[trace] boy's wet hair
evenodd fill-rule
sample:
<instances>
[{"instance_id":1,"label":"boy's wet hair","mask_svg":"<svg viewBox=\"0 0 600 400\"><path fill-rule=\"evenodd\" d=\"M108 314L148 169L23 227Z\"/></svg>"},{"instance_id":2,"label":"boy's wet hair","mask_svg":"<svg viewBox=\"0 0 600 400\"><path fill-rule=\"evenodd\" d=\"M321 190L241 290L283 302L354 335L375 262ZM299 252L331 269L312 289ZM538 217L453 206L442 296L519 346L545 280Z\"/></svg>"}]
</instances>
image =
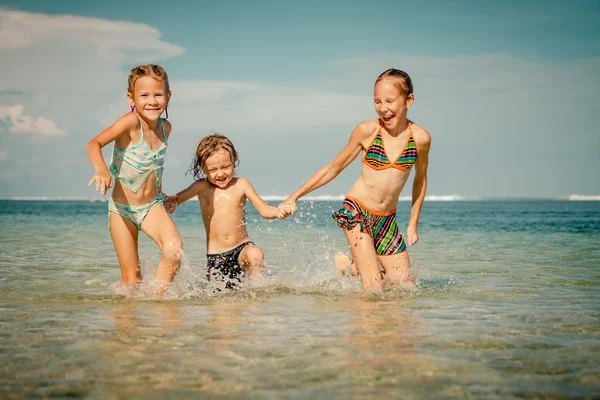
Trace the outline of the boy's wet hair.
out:
<instances>
[{"instance_id":1,"label":"boy's wet hair","mask_svg":"<svg viewBox=\"0 0 600 400\"><path fill-rule=\"evenodd\" d=\"M225 150L229 153L231 161L235 169L239 164L238 154L232 142L226 137L220 134L216 133L205 137L201 140L197 147L194 158L190 167L187 172L187 174L192 173L195 180L201 180L204 174L203 168L207 159L221 149Z\"/></svg>"},{"instance_id":2,"label":"boy's wet hair","mask_svg":"<svg viewBox=\"0 0 600 400\"><path fill-rule=\"evenodd\" d=\"M165 90L167 94L170 90L168 76L166 72L163 68L158 65L154 64L141 64L131 69L128 79L128 92L134 95L134 87L135 83L139 78L143 77L148 76L152 77L157 80L162 80L165 84Z\"/></svg>"},{"instance_id":3,"label":"boy's wet hair","mask_svg":"<svg viewBox=\"0 0 600 400\"><path fill-rule=\"evenodd\" d=\"M398 90L401 96L406 100L409 95L413 94L413 86L412 81L410 77L407 73L403 71L398 69L390 68L379 75L375 83L376 84L384 79L391 79L394 83L394 85Z\"/></svg>"}]
</instances>

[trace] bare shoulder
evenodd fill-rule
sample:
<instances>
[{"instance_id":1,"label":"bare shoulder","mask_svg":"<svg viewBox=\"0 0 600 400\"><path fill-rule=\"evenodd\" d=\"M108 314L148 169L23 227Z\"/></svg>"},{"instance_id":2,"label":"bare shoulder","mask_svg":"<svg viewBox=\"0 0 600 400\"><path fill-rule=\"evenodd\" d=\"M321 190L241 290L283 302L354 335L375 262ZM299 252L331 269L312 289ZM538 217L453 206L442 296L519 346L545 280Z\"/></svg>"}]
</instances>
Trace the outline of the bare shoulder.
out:
<instances>
[{"instance_id":1,"label":"bare shoulder","mask_svg":"<svg viewBox=\"0 0 600 400\"><path fill-rule=\"evenodd\" d=\"M353 134L356 133L363 137L363 138L368 137L375 134L378 130L380 126L378 122L378 120L367 120L358 124L353 133Z\"/></svg>"},{"instance_id":2,"label":"bare shoulder","mask_svg":"<svg viewBox=\"0 0 600 400\"><path fill-rule=\"evenodd\" d=\"M350 142L357 142L364 143L375 135L379 128L379 124L377 120L367 120L359 123L352 133L350 138Z\"/></svg>"},{"instance_id":3,"label":"bare shoulder","mask_svg":"<svg viewBox=\"0 0 600 400\"><path fill-rule=\"evenodd\" d=\"M240 185L240 187L246 187L251 186L250 182L246 179L241 177L237 177L233 179L235 179L235 183L236 185Z\"/></svg>"},{"instance_id":4,"label":"bare shoulder","mask_svg":"<svg viewBox=\"0 0 600 400\"><path fill-rule=\"evenodd\" d=\"M137 114L129 112L117 119L113 125L104 132L110 132L112 140L116 140L116 145L120 147L127 147L131 141L137 141L140 137L141 133L140 129L140 122L137 116Z\"/></svg>"},{"instance_id":5,"label":"bare shoulder","mask_svg":"<svg viewBox=\"0 0 600 400\"><path fill-rule=\"evenodd\" d=\"M250 188L252 188L252 186L248 180L244 178L238 177L236 177L232 182L231 186L230 184L230 189L242 192L242 193L246 193L246 191Z\"/></svg>"},{"instance_id":6,"label":"bare shoulder","mask_svg":"<svg viewBox=\"0 0 600 400\"><path fill-rule=\"evenodd\" d=\"M417 124L413 123L411 125L413 136L418 148L421 149L429 148L431 143L431 137L429 132L422 127Z\"/></svg>"},{"instance_id":7,"label":"bare shoulder","mask_svg":"<svg viewBox=\"0 0 600 400\"><path fill-rule=\"evenodd\" d=\"M128 112L117 120L114 125L119 125L123 128L129 131L134 130L140 126L140 121L136 114L131 112Z\"/></svg>"}]
</instances>

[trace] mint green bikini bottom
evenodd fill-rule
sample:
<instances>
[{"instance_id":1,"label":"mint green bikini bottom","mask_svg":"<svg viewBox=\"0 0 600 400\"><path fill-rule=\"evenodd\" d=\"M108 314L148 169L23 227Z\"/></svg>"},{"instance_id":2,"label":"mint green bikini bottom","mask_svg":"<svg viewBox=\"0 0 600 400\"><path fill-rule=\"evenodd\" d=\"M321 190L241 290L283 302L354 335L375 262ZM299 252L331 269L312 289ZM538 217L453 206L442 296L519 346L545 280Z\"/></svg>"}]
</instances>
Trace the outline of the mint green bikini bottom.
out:
<instances>
[{"instance_id":1,"label":"mint green bikini bottom","mask_svg":"<svg viewBox=\"0 0 600 400\"><path fill-rule=\"evenodd\" d=\"M162 193L158 193L156 197L147 203L142 205L131 205L118 203L112 200L112 196L109 200L108 205L109 216L111 212L120 215L120 216L129 220L135 225L138 230L140 230L142 223L153 207L158 204L162 205L163 203Z\"/></svg>"}]
</instances>

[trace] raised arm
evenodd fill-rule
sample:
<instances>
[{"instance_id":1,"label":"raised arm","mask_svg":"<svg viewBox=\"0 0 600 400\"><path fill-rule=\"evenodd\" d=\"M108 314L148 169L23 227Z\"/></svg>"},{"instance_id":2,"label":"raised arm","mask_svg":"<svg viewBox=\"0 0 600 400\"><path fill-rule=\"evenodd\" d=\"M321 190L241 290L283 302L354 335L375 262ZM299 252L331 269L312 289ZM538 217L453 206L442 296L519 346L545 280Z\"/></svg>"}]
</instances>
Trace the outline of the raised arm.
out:
<instances>
[{"instance_id":1,"label":"raised arm","mask_svg":"<svg viewBox=\"0 0 600 400\"><path fill-rule=\"evenodd\" d=\"M269 206L256 192L253 186L248 180L244 179L240 179L244 189L244 193L246 197L251 203L263 218L270 219L284 217L279 212L278 208L273 206Z\"/></svg>"},{"instance_id":2,"label":"raised arm","mask_svg":"<svg viewBox=\"0 0 600 400\"><path fill-rule=\"evenodd\" d=\"M96 191L100 191L103 196L108 188L112 187L112 178L109 173L108 168L104 160L101 149L109 143L113 141L122 135L129 132L136 127L139 122L136 116L131 113L129 113L118 119L115 123L88 142L86 146L86 152L90 161L94 168L95 172L93 177L88 184L88 187L96 182Z\"/></svg>"},{"instance_id":3,"label":"raised arm","mask_svg":"<svg viewBox=\"0 0 600 400\"><path fill-rule=\"evenodd\" d=\"M373 121L365 121L358 125L351 134L348 142L346 145L331 162L327 164L319 170L300 188L289 196L279 207L289 214L293 215L296 208L295 204L297 200L309 193L325 185L331 181L336 177L355 159L362 149L362 141L374 131L373 125Z\"/></svg>"},{"instance_id":4,"label":"raised arm","mask_svg":"<svg viewBox=\"0 0 600 400\"><path fill-rule=\"evenodd\" d=\"M415 175L413 183L412 198L412 205L410 217L407 229L407 244L411 246L419 241L418 230L418 222L421 209L426 195L428 162L428 158L431 142L431 138L428 132L423 129L415 140L417 140L418 152Z\"/></svg>"}]
</instances>

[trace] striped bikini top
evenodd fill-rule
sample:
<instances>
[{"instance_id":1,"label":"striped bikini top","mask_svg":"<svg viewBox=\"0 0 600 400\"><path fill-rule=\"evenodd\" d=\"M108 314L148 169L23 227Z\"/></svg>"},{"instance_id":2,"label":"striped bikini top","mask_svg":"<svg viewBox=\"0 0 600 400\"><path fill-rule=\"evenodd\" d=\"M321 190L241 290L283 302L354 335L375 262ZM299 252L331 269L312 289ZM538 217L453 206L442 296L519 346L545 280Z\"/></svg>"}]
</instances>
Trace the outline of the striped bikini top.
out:
<instances>
[{"instance_id":1,"label":"striped bikini top","mask_svg":"<svg viewBox=\"0 0 600 400\"><path fill-rule=\"evenodd\" d=\"M390 168L393 168L406 171L411 169L417 159L418 154L411 127L409 122L409 138L401 153L394 163L391 163L385 151L383 139L381 133L382 125L379 129L377 134L364 154L362 161L363 163L376 170L382 170Z\"/></svg>"},{"instance_id":2,"label":"striped bikini top","mask_svg":"<svg viewBox=\"0 0 600 400\"><path fill-rule=\"evenodd\" d=\"M118 179L126 187L133 192L136 193L151 173L154 172L156 179L156 189L160 188L167 145L167 139L164 126L164 120L160 118L163 136L163 142L155 153L145 141L143 127L141 119L140 118L141 140L136 144L126 148L114 147L112 159L109 169L110 173Z\"/></svg>"}]
</instances>

